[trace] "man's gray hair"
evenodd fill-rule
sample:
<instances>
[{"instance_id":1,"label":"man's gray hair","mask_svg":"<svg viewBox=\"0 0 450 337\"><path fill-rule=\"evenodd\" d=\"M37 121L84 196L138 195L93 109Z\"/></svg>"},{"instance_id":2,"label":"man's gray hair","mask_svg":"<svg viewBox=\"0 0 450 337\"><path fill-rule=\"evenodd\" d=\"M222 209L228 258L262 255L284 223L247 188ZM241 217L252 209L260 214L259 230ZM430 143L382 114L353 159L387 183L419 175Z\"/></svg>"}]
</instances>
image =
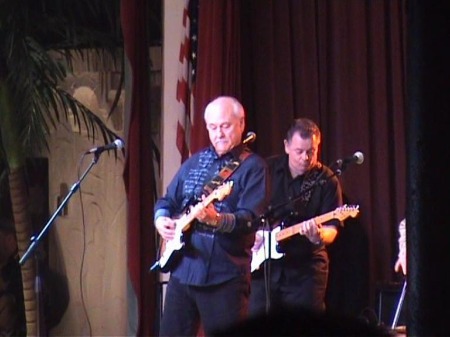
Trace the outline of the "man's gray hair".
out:
<instances>
[{"instance_id":1,"label":"man's gray hair","mask_svg":"<svg viewBox=\"0 0 450 337\"><path fill-rule=\"evenodd\" d=\"M210 107L217 104L231 104L233 107L233 112L236 117L241 118L245 118L245 111L241 103L235 98L231 96L219 96L210 102L206 107L204 113L204 118L206 118L206 115L209 107Z\"/></svg>"}]
</instances>

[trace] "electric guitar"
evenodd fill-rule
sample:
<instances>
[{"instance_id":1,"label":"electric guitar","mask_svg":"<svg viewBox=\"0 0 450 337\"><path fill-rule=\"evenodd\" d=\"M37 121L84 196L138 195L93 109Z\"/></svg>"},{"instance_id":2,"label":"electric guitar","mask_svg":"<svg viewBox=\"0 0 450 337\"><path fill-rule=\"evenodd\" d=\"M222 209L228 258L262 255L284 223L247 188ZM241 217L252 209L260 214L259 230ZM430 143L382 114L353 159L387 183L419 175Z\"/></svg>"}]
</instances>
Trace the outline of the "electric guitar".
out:
<instances>
[{"instance_id":1,"label":"electric guitar","mask_svg":"<svg viewBox=\"0 0 450 337\"><path fill-rule=\"evenodd\" d=\"M258 269L263 262L267 259L269 259L269 248L270 250L270 259L279 259L283 257L285 253L280 253L277 249L278 243L299 233L300 228L305 221L302 222L283 229L279 226L270 231L266 230L258 230L256 235L260 235L263 237L263 241L260 246L255 249L252 253L251 270L252 272ZM352 206L344 205L335 209L335 210L313 218L313 219L318 225L333 219L344 220L349 217L355 217L359 212L359 206Z\"/></svg>"},{"instance_id":2,"label":"electric guitar","mask_svg":"<svg viewBox=\"0 0 450 337\"><path fill-rule=\"evenodd\" d=\"M202 211L211 203L216 199L220 201L230 194L233 183L231 180L218 187L209 194L206 198L190 208L188 213L184 213L181 217L175 220L175 235L173 239L169 240L162 240L159 254L160 258L151 266L150 271L157 270L164 272L169 272L174 266L181 254L185 243L183 239L183 233L189 228L191 223L201 211Z\"/></svg>"}]
</instances>

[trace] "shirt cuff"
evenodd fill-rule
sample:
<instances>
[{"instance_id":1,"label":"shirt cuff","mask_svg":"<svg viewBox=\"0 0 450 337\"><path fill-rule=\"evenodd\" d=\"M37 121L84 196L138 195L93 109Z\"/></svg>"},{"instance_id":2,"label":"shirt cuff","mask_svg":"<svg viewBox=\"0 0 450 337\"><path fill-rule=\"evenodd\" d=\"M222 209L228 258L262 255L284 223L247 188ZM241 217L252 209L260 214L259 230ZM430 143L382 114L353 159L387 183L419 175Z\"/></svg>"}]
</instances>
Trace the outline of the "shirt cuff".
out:
<instances>
[{"instance_id":1,"label":"shirt cuff","mask_svg":"<svg viewBox=\"0 0 450 337\"><path fill-rule=\"evenodd\" d=\"M164 208L156 210L155 214L154 215L154 221L156 221L156 219L162 216L169 217L170 217L170 212L166 209L162 209Z\"/></svg>"},{"instance_id":2,"label":"shirt cuff","mask_svg":"<svg viewBox=\"0 0 450 337\"><path fill-rule=\"evenodd\" d=\"M218 217L218 222L217 220L218 225L218 229L217 230L221 232L225 232L229 233L232 232L235 227L236 219L234 214L230 213L220 213Z\"/></svg>"}]
</instances>

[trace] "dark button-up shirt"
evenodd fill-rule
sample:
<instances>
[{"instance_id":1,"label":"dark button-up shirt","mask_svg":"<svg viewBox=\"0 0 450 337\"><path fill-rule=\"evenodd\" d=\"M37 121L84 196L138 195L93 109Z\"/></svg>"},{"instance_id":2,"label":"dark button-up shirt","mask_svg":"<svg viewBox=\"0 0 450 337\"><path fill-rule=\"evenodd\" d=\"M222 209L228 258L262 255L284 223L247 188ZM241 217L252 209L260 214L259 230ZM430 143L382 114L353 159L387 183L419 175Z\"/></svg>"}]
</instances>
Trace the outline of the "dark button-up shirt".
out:
<instances>
[{"instance_id":1,"label":"dark button-up shirt","mask_svg":"<svg viewBox=\"0 0 450 337\"><path fill-rule=\"evenodd\" d=\"M313 174L321 182L315 183L310 182L310 188L302 192L302 186L305 182L305 174L293 179L289 169L287 155L273 156L267 160L271 179L270 185L271 189L270 207L274 209L271 221L272 228L278 225L285 226L290 226L334 210L342 205L342 191L338 180L329 168L319 163L309 174ZM281 268L288 277L300 277L302 271L309 268L316 262L328 263L328 256L324 245L314 245L304 236L296 235L280 243L278 249L286 254L284 258L272 261L272 276L275 280L280 277ZM325 224L338 227L342 224L338 220L331 220ZM261 270L255 274L262 274Z\"/></svg>"},{"instance_id":2,"label":"dark button-up shirt","mask_svg":"<svg viewBox=\"0 0 450 337\"><path fill-rule=\"evenodd\" d=\"M172 277L177 277L181 283L200 286L218 284L239 276L249 276L250 271L251 251L257 226L252 222L265 210L267 195L267 165L261 157L253 153L239 165L228 180L232 180L233 184L231 193L221 201L215 201L214 205L220 213L234 214L235 222L233 227L224 232L200 223L196 219L185 237L186 242L181 260L172 271ZM220 157L216 154L213 148L209 147L190 157L181 167L169 185L165 196L158 200L155 206L155 219L160 216L175 217L180 214L190 205L201 198L204 185L210 181L231 159L235 159L239 154L234 151Z\"/></svg>"}]
</instances>

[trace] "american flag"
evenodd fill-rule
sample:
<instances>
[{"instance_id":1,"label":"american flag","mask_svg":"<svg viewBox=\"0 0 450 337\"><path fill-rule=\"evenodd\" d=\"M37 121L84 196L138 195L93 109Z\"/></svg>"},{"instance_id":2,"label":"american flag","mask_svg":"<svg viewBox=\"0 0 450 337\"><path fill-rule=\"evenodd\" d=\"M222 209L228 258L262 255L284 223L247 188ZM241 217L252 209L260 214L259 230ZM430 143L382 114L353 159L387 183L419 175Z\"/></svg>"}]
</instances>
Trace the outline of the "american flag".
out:
<instances>
[{"instance_id":1,"label":"american flag","mask_svg":"<svg viewBox=\"0 0 450 337\"><path fill-rule=\"evenodd\" d=\"M185 4L184 9L182 25L182 33L180 45L179 58L178 79L177 83L176 98L180 104L181 110L178 117L176 140L177 148L181 156L181 162L185 161L190 156L190 149L189 142L192 125L192 121L195 87L196 66L197 56L197 36L198 0L185 0Z\"/></svg>"}]
</instances>

